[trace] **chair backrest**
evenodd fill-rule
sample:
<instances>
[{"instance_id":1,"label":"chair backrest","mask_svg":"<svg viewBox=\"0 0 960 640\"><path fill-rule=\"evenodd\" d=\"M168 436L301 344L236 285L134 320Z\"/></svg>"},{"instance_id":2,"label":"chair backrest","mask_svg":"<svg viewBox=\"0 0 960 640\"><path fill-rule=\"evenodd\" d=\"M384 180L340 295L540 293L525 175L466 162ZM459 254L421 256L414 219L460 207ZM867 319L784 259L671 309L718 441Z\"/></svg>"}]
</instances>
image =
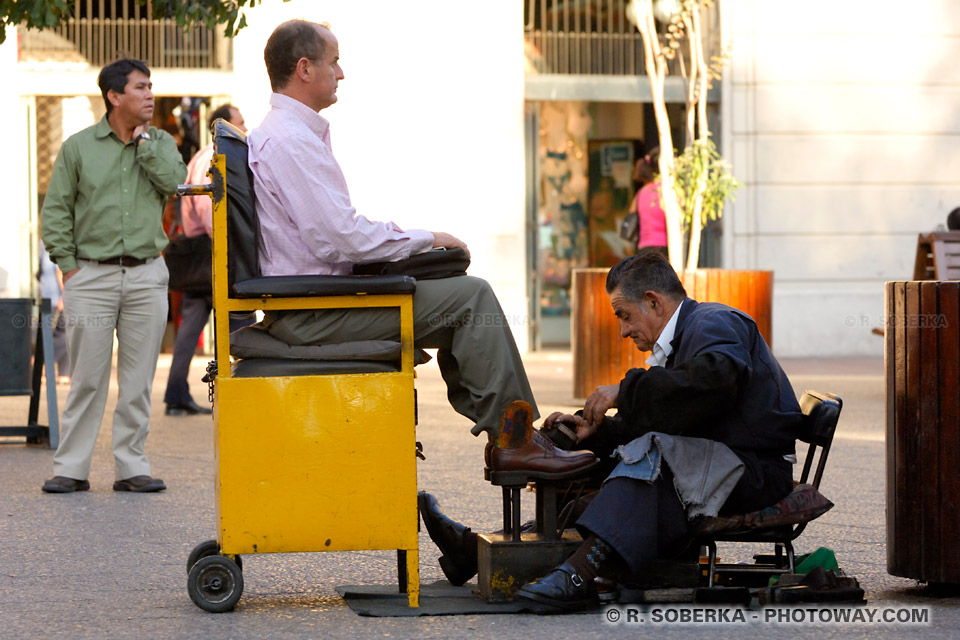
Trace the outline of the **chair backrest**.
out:
<instances>
[{"instance_id":1,"label":"chair backrest","mask_svg":"<svg viewBox=\"0 0 960 640\"><path fill-rule=\"evenodd\" d=\"M924 234L919 233L915 263L914 280L955 280L960 278L960 231L949 231Z\"/></svg>"},{"instance_id":2,"label":"chair backrest","mask_svg":"<svg viewBox=\"0 0 960 640\"><path fill-rule=\"evenodd\" d=\"M813 391L805 390L800 400L800 404L804 418L799 436L801 440L810 444L800 479L801 483L809 483L818 488L820 483L837 425L842 406L842 399L833 394L824 394ZM819 447L819 454L815 474L811 483L809 480L809 475Z\"/></svg>"},{"instance_id":3,"label":"chair backrest","mask_svg":"<svg viewBox=\"0 0 960 640\"><path fill-rule=\"evenodd\" d=\"M260 273L258 254L260 231L256 210L253 177L248 165L248 151L245 134L236 127L223 119L217 119L213 125L215 149L215 153L226 155L227 204L228 210L227 232L228 278L229 290L233 293L235 283L258 277Z\"/></svg>"}]
</instances>

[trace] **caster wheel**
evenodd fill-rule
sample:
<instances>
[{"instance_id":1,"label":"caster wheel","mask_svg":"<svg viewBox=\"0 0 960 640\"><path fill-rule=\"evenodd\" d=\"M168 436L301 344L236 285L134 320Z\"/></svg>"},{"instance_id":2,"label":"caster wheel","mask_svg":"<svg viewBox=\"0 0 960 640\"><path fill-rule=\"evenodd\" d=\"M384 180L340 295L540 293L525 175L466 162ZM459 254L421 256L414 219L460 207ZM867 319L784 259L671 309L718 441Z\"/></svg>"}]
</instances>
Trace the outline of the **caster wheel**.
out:
<instances>
[{"instance_id":1,"label":"caster wheel","mask_svg":"<svg viewBox=\"0 0 960 640\"><path fill-rule=\"evenodd\" d=\"M213 555L200 558L190 571L188 578L188 592L193 602L200 608L209 612L216 613L229 611L233 609L241 597L243 588L243 575L238 566L230 559L224 556Z\"/></svg>"},{"instance_id":2,"label":"caster wheel","mask_svg":"<svg viewBox=\"0 0 960 640\"><path fill-rule=\"evenodd\" d=\"M188 574L195 564L202 558L215 555L219 555L220 549L216 540L208 540L196 546L191 552L188 557L186 568ZM243 567L241 558L238 554L234 559L235 563L241 571Z\"/></svg>"}]
</instances>

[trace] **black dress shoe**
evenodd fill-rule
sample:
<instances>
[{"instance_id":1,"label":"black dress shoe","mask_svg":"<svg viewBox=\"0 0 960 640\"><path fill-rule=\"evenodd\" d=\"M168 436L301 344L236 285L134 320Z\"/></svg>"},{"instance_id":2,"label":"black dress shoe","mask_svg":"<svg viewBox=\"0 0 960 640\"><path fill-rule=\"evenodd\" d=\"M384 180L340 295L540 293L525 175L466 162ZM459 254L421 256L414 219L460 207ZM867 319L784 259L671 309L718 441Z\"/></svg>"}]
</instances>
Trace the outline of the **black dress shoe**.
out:
<instances>
[{"instance_id":1,"label":"black dress shoe","mask_svg":"<svg viewBox=\"0 0 960 640\"><path fill-rule=\"evenodd\" d=\"M50 493L66 493L89 490L90 486L88 480L79 480L62 476L54 476L53 478L46 480L42 487L42 491Z\"/></svg>"},{"instance_id":2,"label":"black dress shoe","mask_svg":"<svg viewBox=\"0 0 960 640\"><path fill-rule=\"evenodd\" d=\"M590 607L598 604L597 592L593 581L582 578L569 563L565 562L543 577L526 584L517 591L517 596L529 600L548 605L557 609L571 611Z\"/></svg>"},{"instance_id":3,"label":"black dress shoe","mask_svg":"<svg viewBox=\"0 0 960 640\"><path fill-rule=\"evenodd\" d=\"M148 475L140 475L122 480L115 481L113 488L114 491L123 492L141 492L139 493L164 491L166 488L164 482L160 479L152 477Z\"/></svg>"},{"instance_id":4,"label":"black dress shoe","mask_svg":"<svg viewBox=\"0 0 960 640\"><path fill-rule=\"evenodd\" d=\"M197 415L208 415L212 414L212 409L198 405L192 398L188 403L174 404L167 404L165 412L165 415L170 416Z\"/></svg>"},{"instance_id":5,"label":"black dress shoe","mask_svg":"<svg viewBox=\"0 0 960 640\"><path fill-rule=\"evenodd\" d=\"M422 491L417 494L420 514L428 533L443 555L438 560L444 574L452 585L460 586L477 574L477 536L467 527L452 520L440 511L438 501L430 494Z\"/></svg>"}]
</instances>

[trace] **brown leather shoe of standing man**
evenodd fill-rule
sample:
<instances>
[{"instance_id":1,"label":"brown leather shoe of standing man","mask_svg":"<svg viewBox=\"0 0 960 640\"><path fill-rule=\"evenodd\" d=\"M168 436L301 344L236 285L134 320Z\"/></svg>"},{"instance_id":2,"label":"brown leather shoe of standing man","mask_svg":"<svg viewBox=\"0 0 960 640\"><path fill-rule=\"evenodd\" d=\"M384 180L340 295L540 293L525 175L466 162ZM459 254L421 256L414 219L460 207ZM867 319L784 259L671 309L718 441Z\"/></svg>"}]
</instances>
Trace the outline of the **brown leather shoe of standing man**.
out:
<instances>
[{"instance_id":1,"label":"brown leather shoe of standing man","mask_svg":"<svg viewBox=\"0 0 960 640\"><path fill-rule=\"evenodd\" d=\"M515 401L505 410L501 423L501 430L496 446L488 447L488 466L490 470L490 480L497 485L521 484L533 480L556 480L571 479L582 476L599 462L593 453L585 450L567 451L562 450L532 427L533 410L530 404L524 401Z\"/></svg>"}]
</instances>

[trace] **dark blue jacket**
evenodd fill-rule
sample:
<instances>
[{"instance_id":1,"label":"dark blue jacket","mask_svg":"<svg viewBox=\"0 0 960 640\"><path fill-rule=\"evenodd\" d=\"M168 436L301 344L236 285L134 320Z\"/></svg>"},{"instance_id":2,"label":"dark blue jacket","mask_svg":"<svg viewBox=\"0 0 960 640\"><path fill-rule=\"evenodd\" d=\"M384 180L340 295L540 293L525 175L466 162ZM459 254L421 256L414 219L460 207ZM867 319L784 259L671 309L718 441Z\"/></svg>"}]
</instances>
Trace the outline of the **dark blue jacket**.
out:
<instances>
[{"instance_id":1,"label":"dark blue jacket","mask_svg":"<svg viewBox=\"0 0 960 640\"><path fill-rule=\"evenodd\" d=\"M629 370L621 382L618 397L618 418L626 432L621 437L636 437L648 431L707 438L722 442L738 453L748 453L764 458L778 458L794 452L802 414L792 386L757 329L756 324L746 313L719 303L699 303L687 297L681 308L672 344L673 350L664 367Z\"/></svg>"}]
</instances>

